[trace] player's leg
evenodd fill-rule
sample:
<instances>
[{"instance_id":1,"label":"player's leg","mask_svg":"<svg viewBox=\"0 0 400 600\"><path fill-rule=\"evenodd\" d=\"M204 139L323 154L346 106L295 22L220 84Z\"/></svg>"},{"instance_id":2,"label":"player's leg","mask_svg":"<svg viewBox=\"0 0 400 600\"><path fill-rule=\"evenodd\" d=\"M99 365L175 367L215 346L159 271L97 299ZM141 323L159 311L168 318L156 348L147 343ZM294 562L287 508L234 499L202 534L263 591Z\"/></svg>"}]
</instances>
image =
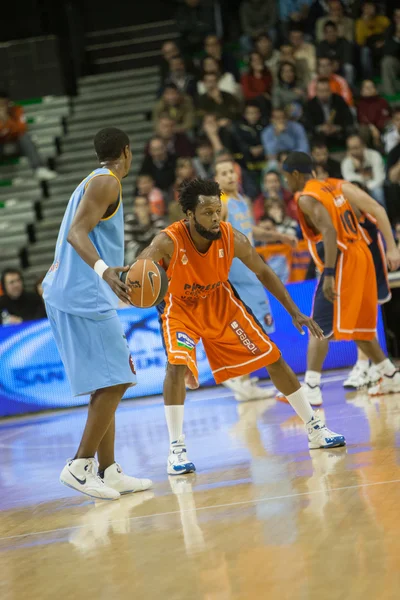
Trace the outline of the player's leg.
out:
<instances>
[{"instance_id":1,"label":"player's leg","mask_svg":"<svg viewBox=\"0 0 400 600\"><path fill-rule=\"evenodd\" d=\"M276 387L287 399L297 414L303 421L306 427L310 449L336 447L345 445L345 439L343 435L337 434L329 430L323 422L313 410L302 387L293 371L281 356L277 361L267 366L268 371L273 382Z\"/></svg>"}]
</instances>

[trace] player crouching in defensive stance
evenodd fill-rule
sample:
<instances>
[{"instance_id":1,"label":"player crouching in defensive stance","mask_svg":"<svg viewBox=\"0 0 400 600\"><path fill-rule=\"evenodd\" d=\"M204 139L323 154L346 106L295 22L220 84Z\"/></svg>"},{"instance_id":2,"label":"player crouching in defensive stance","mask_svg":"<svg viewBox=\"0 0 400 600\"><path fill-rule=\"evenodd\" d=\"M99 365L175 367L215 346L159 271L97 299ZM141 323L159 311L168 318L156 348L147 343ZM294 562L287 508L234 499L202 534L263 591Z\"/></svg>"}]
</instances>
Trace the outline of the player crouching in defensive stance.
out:
<instances>
[{"instance_id":1,"label":"player crouching in defensive stance","mask_svg":"<svg viewBox=\"0 0 400 600\"><path fill-rule=\"evenodd\" d=\"M330 431L315 413L306 399L296 376L284 360L275 344L269 339L261 325L240 298L228 279L232 261L236 256L250 269L291 315L294 325L301 334L305 325L317 339L322 338L322 331L312 319L302 314L279 279L257 253L246 236L221 219L220 186L214 181L193 180L182 184L179 201L186 218L171 225L158 235L139 257L160 261L167 271L169 286L164 302L159 307L162 333L168 361L164 387L165 411L170 440L170 450L167 469L171 476L195 471L195 466L187 457L183 427L185 387L195 389L199 386L196 359L196 345L201 338L216 382L221 383L227 379L244 375L266 366L273 383L288 399L293 408L306 426L310 449L338 447L345 445L345 437Z\"/></svg>"}]
</instances>

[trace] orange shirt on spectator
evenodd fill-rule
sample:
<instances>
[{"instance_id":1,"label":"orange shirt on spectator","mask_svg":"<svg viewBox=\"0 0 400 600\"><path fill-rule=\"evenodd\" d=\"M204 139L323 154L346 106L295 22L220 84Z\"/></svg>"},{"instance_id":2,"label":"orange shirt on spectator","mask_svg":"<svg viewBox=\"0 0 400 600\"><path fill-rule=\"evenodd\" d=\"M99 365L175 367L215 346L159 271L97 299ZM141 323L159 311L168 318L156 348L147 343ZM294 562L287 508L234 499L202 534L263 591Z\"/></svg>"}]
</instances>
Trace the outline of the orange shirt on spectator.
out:
<instances>
[{"instance_id":1,"label":"orange shirt on spectator","mask_svg":"<svg viewBox=\"0 0 400 600\"><path fill-rule=\"evenodd\" d=\"M330 88L332 93L340 95L345 101L349 106L354 106L354 101L352 93L350 87L347 82L344 78L336 74L332 74L329 79L330 83ZM309 85L308 89L308 93L310 100L316 96L316 88L318 77L312 80Z\"/></svg>"},{"instance_id":2,"label":"orange shirt on spectator","mask_svg":"<svg viewBox=\"0 0 400 600\"><path fill-rule=\"evenodd\" d=\"M4 119L0 119L0 143L5 143L15 141L19 137L25 133L27 128L25 116L22 107L14 105L9 108L8 113L8 118Z\"/></svg>"}]
</instances>

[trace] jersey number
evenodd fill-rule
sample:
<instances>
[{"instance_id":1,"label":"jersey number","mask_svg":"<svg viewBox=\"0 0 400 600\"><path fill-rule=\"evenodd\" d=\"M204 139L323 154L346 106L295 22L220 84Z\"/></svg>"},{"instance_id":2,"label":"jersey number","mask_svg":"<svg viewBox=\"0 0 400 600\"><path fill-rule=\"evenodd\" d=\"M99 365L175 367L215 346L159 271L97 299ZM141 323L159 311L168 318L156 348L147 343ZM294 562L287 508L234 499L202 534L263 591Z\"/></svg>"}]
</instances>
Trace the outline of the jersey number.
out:
<instances>
[{"instance_id":1,"label":"jersey number","mask_svg":"<svg viewBox=\"0 0 400 600\"><path fill-rule=\"evenodd\" d=\"M343 226L347 234L351 233L356 234L357 234L357 222L356 222L354 214L350 210L346 210L345 212L340 214L340 218Z\"/></svg>"}]
</instances>

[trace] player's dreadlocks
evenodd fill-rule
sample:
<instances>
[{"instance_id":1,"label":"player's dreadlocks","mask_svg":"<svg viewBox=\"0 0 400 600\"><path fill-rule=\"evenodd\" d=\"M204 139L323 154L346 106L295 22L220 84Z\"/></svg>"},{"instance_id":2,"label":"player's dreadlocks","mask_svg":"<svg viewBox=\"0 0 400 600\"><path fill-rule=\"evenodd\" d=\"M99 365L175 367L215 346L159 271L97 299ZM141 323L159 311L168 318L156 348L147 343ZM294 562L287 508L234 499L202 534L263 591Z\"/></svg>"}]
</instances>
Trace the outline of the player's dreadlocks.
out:
<instances>
[{"instance_id":1,"label":"player's dreadlocks","mask_svg":"<svg viewBox=\"0 0 400 600\"><path fill-rule=\"evenodd\" d=\"M199 196L216 196L219 198L221 194L220 188L217 182L210 180L195 179L191 180L184 180L179 189L179 202L184 213L187 214L188 210L194 212L199 200Z\"/></svg>"}]
</instances>

